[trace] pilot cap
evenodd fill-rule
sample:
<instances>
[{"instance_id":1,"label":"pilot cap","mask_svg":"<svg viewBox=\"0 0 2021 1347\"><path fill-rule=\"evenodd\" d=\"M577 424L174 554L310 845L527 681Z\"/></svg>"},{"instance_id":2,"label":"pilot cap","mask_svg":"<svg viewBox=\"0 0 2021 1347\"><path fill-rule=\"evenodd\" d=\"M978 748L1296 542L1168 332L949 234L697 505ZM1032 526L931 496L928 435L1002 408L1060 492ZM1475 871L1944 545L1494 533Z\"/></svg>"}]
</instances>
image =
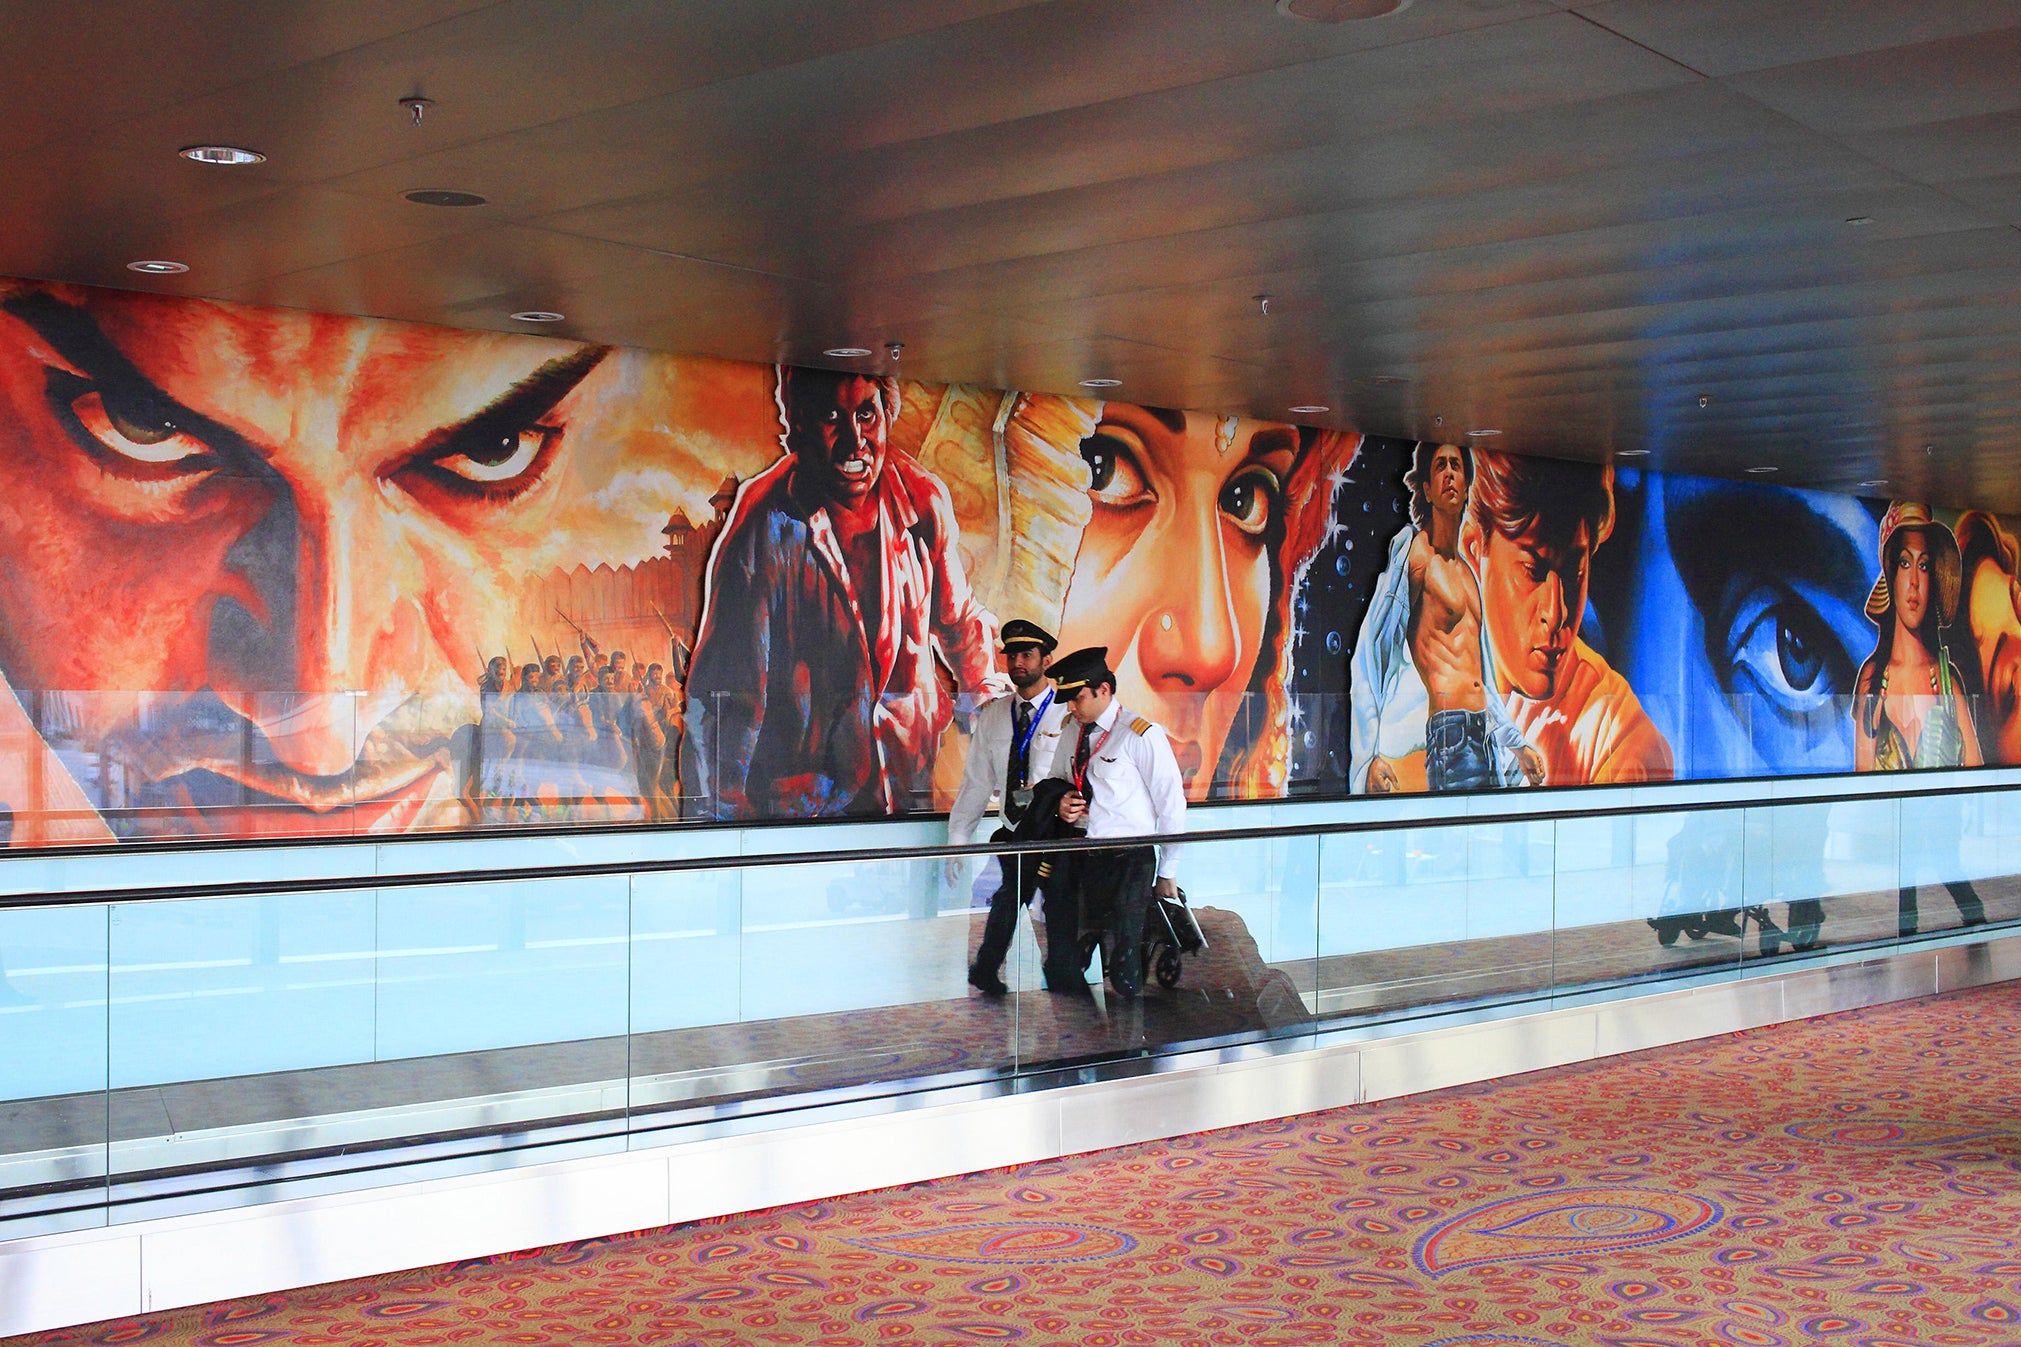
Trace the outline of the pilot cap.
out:
<instances>
[{"instance_id":1,"label":"pilot cap","mask_svg":"<svg viewBox=\"0 0 2021 1347\"><path fill-rule=\"evenodd\" d=\"M1106 663L1107 647L1091 647L1075 651L1053 662L1050 670L1057 692L1070 694L1085 686L1094 685L1106 681L1113 685L1114 676Z\"/></svg>"},{"instance_id":2,"label":"pilot cap","mask_svg":"<svg viewBox=\"0 0 2021 1347\"><path fill-rule=\"evenodd\" d=\"M1000 645L1006 652L1017 649L1036 646L1046 653L1051 653L1057 646L1057 640L1036 623L1022 619L1013 619L1001 626Z\"/></svg>"}]
</instances>

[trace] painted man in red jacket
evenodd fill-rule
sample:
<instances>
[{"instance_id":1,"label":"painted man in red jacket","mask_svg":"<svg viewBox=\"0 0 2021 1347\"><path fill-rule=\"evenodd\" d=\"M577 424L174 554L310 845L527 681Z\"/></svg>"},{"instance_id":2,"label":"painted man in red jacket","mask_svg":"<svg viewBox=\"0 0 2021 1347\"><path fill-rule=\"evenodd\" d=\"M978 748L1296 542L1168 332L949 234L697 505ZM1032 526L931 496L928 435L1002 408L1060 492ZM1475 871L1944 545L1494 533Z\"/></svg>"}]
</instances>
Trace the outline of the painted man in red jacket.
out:
<instances>
[{"instance_id":1,"label":"painted man in red jacket","mask_svg":"<svg viewBox=\"0 0 2021 1347\"><path fill-rule=\"evenodd\" d=\"M686 692L696 771L711 814L725 819L877 814L930 807L933 751L954 710L936 665L945 663L960 690L982 693L990 688L997 624L971 592L956 547L958 528L946 487L917 463L888 446L900 398L896 380L781 366L777 394L786 455L742 487L711 559L705 609Z\"/></svg>"}]
</instances>

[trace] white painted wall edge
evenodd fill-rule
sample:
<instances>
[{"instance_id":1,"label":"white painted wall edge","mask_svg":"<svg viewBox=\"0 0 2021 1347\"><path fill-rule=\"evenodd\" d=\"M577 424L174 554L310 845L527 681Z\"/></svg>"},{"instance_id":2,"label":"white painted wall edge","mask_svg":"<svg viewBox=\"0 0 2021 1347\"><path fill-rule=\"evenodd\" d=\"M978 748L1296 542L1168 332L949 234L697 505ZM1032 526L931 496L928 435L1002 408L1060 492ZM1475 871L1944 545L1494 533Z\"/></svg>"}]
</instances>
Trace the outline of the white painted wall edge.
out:
<instances>
[{"instance_id":1,"label":"white painted wall edge","mask_svg":"<svg viewBox=\"0 0 2021 1347\"><path fill-rule=\"evenodd\" d=\"M1476 1022L1357 1038L1304 1051L1177 1067L1143 1076L659 1145L630 1152L0 1243L0 1337L923 1181L1405 1095L1833 1012L2021 977L2021 935L1929 947L1676 990L1483 1017Z\"/></svg>"}]
</instances>

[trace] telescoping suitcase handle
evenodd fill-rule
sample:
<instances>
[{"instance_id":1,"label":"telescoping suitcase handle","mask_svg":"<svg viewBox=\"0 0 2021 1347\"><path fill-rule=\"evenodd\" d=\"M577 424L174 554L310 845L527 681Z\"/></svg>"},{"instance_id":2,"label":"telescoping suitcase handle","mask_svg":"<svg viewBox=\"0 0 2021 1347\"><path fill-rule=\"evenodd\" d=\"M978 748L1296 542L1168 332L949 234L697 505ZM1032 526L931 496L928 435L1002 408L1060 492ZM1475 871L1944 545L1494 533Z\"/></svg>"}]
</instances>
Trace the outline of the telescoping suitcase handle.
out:
<instances>
[{"instance_id":1,"label":"telescoping suitcase handle","mask_svg":"<svg viewBox=\"0 0 2021 1347\"><path fill-rule=\"evenodd\" d=\"M1180 887L1176 901L1158 896L1156 900L1184 952L1190 954L1199 952L1208 946L1204 933L1191 909L1185 891Z\"/></svg>"}]
</instances>

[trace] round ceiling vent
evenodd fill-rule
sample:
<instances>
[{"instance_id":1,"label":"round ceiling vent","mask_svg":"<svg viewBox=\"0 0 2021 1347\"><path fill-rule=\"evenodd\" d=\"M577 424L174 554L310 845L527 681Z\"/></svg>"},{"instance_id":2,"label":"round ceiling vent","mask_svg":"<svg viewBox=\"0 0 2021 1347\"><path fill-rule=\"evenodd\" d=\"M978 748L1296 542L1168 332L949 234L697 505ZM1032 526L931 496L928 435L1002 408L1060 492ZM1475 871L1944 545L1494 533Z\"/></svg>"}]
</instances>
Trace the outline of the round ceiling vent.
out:
<instances>
[{"instance_id":1,"label":"round ceiling vent","mask_svg":"<svg viewBox=\"0 0 2021 1347\"><path fill-rule=\"evenodd\" d=\"M1279 13L1314 22L1337 23L1379 18L1407 9L1413 0L1277 0L1276 7Z\"/></svg>"}]
</instances>

